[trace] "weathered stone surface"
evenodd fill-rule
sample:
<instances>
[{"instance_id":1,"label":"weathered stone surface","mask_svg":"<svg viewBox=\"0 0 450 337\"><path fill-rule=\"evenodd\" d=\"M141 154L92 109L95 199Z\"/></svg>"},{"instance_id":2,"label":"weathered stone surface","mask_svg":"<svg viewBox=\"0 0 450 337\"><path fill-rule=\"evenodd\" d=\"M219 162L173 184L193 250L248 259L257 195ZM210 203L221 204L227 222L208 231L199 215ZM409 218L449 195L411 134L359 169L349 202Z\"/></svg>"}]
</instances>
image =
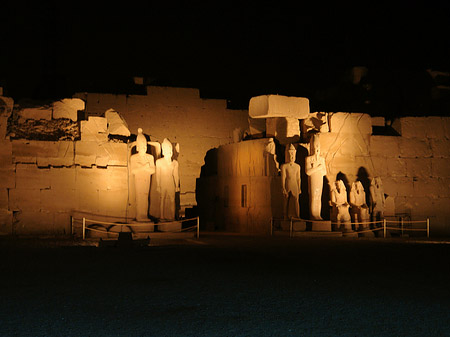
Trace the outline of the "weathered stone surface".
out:
<instances>
[{"instance_id":1,"label":"weathered stone surface","mask_svg":"<svg viewBox=\"0 0 450 337\"><path fill-rule=\"evenodd\" d=\"M299 141L300 135L299 120L295 118L266 118L266 137L271 137L275 138L282 144L294 143Z\"/></svg>"},{"instance_id":2,"label":"weathered stone surface","mask_svg":"<svg viewBox=\"0 0 450 337\"><path fill-rule=\"evenodd\" d=\"M414 183L414 197L429 197L431 198L446 197L450 196L450 189L448 185L449 179L445 180L441 178L435 178L429 177L431 178L422 178L414 180L413 185Z\"/></svg>"},{"instance_id":3,"label":"weathered stone surface","mask_svg":"<svg viewBox=\"0 0 450 337\"><path fill-rule=\"evenodd\" d=\"M4 139L6 137L7 133L8 120L8 116L0 116L0 140Z\"/></svg>"},{"instance_id":4,"label":"weathered stone surface","mask_svg":"<svg viewBox=\"0 0 450 337\"><path fill-rule=\"evenodd\" d=\"M9 209L13 211L39 211L41 206L40 199L40 189L21 188L9 189Z\"/></svg>"},{"instance_id":5,"label":"weathered stone surface","mask_svg":"<svg viewBox=\"0 0 450 337\"><path fill-rule=\"evenodd\" d=\"M431 161L431 175L434 177L450 177L450 158L432 158Z\"/></svg>"},{"instance_id":6,"label":"weathered stone surface","mask_svg":"<svg viewBox=\"0 0 450 337\"><path fill-rule=\"evenodd\" d=\"M390 160L383 157L372 157L371 160L372 160L373 170L373 176L387 176L389 171L388 168L388 160ZM405 176L406 174L406 165L405 167Z\"/></svg>"},{"instance_id":7,"label":"weathered stone surface","mask_svg":"<svg viewBox=\"0 0 450 337\"><path fill-rule=\"evenodd\" d=\"M55 231L53 213L48 212L23 210L15 215L15 224L14 231L16 235L54 235Z\"/></svg>"},{"instance_id":8,"label":"weathered stone surface","mask_svg":"<svg viewBox=\"0 0 450 337\"><path fill-rule=\"evenodd\" d=\"M307 118L310 111L309 108L309 101L307 98L299 97L293 97L278 95L264 95L260 96L252 97L249 104L249 116L253 118L287 117L291 118L300 119Z\"/></svg>"},{"instance_id":9,"label":"weathered stone surface","mask_svg":"<svg viewBox=\"0 0 450 337\"><path fill-rule=\"evenodd\" d=\"M12 233L12 225L13 215L12 211L10 211L6 209L0 209L0 234L3 235L11 235Z\"/></svg>"},{"instance_id":10,"label":"weathered stone surface","mask_svg":"<svg viewBox=\"0 0 450 337\"><path fill-rule=\"evenodd\" d=\"M385 126L385 119L386 118L382 117L376 116L378 117L371 117L371 122L372 126L376 126L383 127Z\"/></svg>"},{"instance_id":11,"label":"weathered stone surface","mask_svg":"<svg viewBox=\"0 0 450 337\"><path fill-rule=\"evenodd\" d=\"M107 141L107 122L106 118L102 117L89 117L87 121L81 121L80 126L81 124L81 137L82 141Z\"/></svg>"},{"instance_id":12,"label":"weathered stone surface","mask_svg":"<svg viewBox=\"0 0 450 337\"><path fill-rule=\"evenodd\" d=\"M122 166L127 166L127 144L123 143L114 143L112 142L102 143L83 141L76 142L75 151L75 163L87 167L94 165L105 167L109 165Z\"/></svg>"},{"instance_id":13,"label":"weathered stone surface","mask_svg":"<svg viewBox=\"0 0 450 337\"><path fill-rule=\"evenodd\" d=\"M399 157L400 153L399 145L400 141L400 137L390 136L380 136L372 135L370 138L370 153L372 156L395 157Z\"/></svg>"},{"instance_id":14,"label":"weathered stone surface","mask_svg":"<svg viewBox=\"0 0 450 337\"><path fill-rule=\"evenodd\" d=\"M415 158L432 157L432 148L427 139L404 138L401 136L399 146L400 152L400 156L406 158Z\"/></svg>"},{"instance_id":15,"label":"weathered stone surface","mask_svg":"<svg viewBox=\"0 0 450 337\"><path fill-rule=\"evenodd\" d=\"M6 165L4 166L0 166L0 188L15 188L15 165Z\"/></svg>"},{"instance_id":16,"label":"weathered stone surface","mask_svg":"<svg viewBox=\"0 0 450 337\"><path fill-rule=\"evenodd\" d=\"M413 178L407 177L386 177L382 179L383 181L383 187L386 194L390 196L402 196L409 197L414 196L414 189Z\"/></svg>"},{"instance_id":17,"label":"weathered stone surface","mask_svg":"<svg viewBox=\"0 0 450 337\"><path fill-rule=\"evenodd\" d=\"M432 175L431 162L431 158L405 158L406 165L407 169L407 176L410 177L429 177Z\"/></svg>"},{"instance_id":18,"label":"weathered stone surface","mask_svg":"<svg viewBox=\"0 0 450 337\"><path fill-rule=\"evenodd\" d=\"M407 174L407 169L405 160L401 158L387 158L387 175L395 177L396 176L401 176L405 177Z\"/></svg>"},{"instance_id":19,"label":"weathered stone surface","mask_svg":"<svg viewBox=\"0 0 450 337\"><path fill-rule=\"evenodd\" d=\"M55 212L70 211L77 208L76 191L68 188L64 190L60 189L44 189L40 191L40 197L41 201L40 208L42 211Z\"/></svg>"},{"instance_id":20,"label":"weathered stone surface","mask_svg":"<svg viewBox=\"0 0 450 337\"><path fill-rule=\"evenodd\" d=\"M124 136L128 137L130 136L130 132L127 124L125 120L121 117L119 113L113 109L110 109L105 112L105 117L107 121L107 128L108 134Z\"/></svg>"},{"instance_id":21,"label":"weathered stone surface","mask_svg":"<svg viewBox=\"0 0 450 337\"><path fill-rule=\"evenodd\" d=\"M302 132L306 133L311 132L323 132L321 133L329 132L328 117L328 113L324 112L315 112L313 113L309 113L307 118L302 121Z\"/></svg>"},{"instance_id":22,"label":"weathered stone surface","mask_svg":"<svg viewBox=\"0 0 450 337\"><path fill-rule=\"evenodd\" d=\"M249 131L252 136L258 136L258 135L262 136L266 131L266 123L264 119L260 119L250 118L249 116Z\"/></svg>"},{"instance_id":23,"label":"weathered stone surface","mask_svg":"<svg viewBox=\"0 0 450 337\"><path fill-rule=\"evenodd\" d=\"M5 188L0 188L0 209L8 209L8 199L9 201L8 194L8 190Z\"/></svg>"},{"instance_id":24,"label":"weathered stone surface","mask_svg":"<svg viewBox=\"0 0 450 337\"><path fill-rule=\"evenodd\" d=\"M14 106L14 100L10 97L0 96L0 116L2 116L9 117L11 114L13 110Z\"/></svg>"},{"instance_id":25,"label":"weathered stone surface","mask_svg":"<svg viewBox=\"0 0 450 337\"><path fill-rule=\"evenodd\" d=\"M450 158L450 140L446 139L431 139L430 142L431 147L433 155L433 157L441 157Z\"/></svg>"},{"instance_id":26,"label":"weathered stone surface","mask_svg":"<svg viewBox=\"0 0 450 337\"><path fill-rule=\"evenodd\" d=\"M52 152L49 156L41 155L37 157L37 164L39 167L56 166L72 166L74 163L74 142L70 141L60 141L54 143L56 155Z\"/></svg>"},{"instance_id":27,"label":"weathered stone surface","mask_svg":"<svg viewBox=\"0 0 450 337\"><path fill-rule=\"evenodd\" d=\"M25 108L18 111L18 114L21 119L28 120L28 119L35 120L51 120L52 118L52 108L43 106L44 107L30 108Z\"/></svg>"},{"instance_id":28,"label":"weathered stone surface","mask_svg":"<svg viewBox=\"0 0 450 337\"><path fill-rule=\"evenodd\" d=\"M444 138L446 134L444 118L440 117L404 117L396 120L392 125L396 131L400 133L402 137L407 138L420 138L418 139L433 138L440 139Z\"/></svg>"},{"instance_id":29,"label":"weathered stone surface","mask_svg":"<svg viewBox=\"0 0 450 337\"><path fill-rule=\"evenodd\" d=\"M50 189L60 191L68 190L72 190L76 188L76 171L75 167L67 168L59 168L51 167L49 171Z\"/></svg>"},{"instance_id":30,"label":"weathered stone surface","mask_svg":"<svg viewBox=\"0 0 450 337\"><path fill-rule=\"evenodd\" d=\"M372 128L371 119L370 115L361 113L348 113L338 112L336 113L329 113L329 120L330 132L337 133L367 134L372 134Z\"/></svg>"},{"instance_id":31,"label":"weathered stone surface","mask_svg":"<svg viewBox=\"0 0 450 337\"><path fill-rule=\"evenodd\" d=\"M0 166L9 166L13 163L12 160L12 145L10 141L1 141L0 139Z\"/></svg>"},{"instance_id":32,"label":"weathered stone surface","mask_svg":"<svg viewBox=\"0 0 450 337\"><path fill-rule=\"evenodd\" d=\"M21 189L31 189L29 188L38 189L43 189L50 188L49 169L45 169L39 168L35 165L31 164L17 164L15 177L16 181L16 188Z\"/></svg>"},{"instance_id":33,"label":"weathered stone surface","mask_svg":"<svg viewBox=\"0 0 450 337\"><path fill-rule=\"evenodd\" d=\"M78 111L85 109L85 102L78 98L66 98L59 101L53 103L53 119L65 118L70 119L73 121L78 121Z\"/></svg>"},{"instance_id":34,"label":"weathered stone surface","mask_svg":"<svg viewBox=\"0 0 450 337\"><path fill-rule=\"evenodd\" d=\"M99 208L100 214L103 214L111 216L120 217L126 217L127 215L128 193L128 189L124 190L99 190Z\"/></svg>"}]
</instances>

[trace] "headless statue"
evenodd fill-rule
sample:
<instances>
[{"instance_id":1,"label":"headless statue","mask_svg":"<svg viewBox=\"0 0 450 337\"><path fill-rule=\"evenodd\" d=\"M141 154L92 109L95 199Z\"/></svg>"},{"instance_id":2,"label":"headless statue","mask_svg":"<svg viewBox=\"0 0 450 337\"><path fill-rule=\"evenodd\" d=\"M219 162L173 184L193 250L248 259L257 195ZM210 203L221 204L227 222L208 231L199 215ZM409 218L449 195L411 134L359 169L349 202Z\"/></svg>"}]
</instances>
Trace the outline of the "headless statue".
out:
<instances>
[{"instance_id":1,"label":"headless statue","mask_svg":"<svg viewBox=\"0 0 450 337\"><path fill-rule=\"evenodd\" d=\"M373 221L379 220L383 219L384 215L385 203L385 197L382 182L380 177L376 177L372 179L370 189L370 193L372 212Z\"/></svg>"},{"instance_id":2,"label":"headless statue","mask_svg":"<svg viewBox=\"0 0 450 337\"><path fill-rule=\"evenodd\" d=\"M321 200L323 185L323 178L326 174L326 169L325 160L320 154L320 146L319 139L318 135L314 135L312 139L311 147L314 151L314 153L306 158L306 164L305 171L308 176L309 190L309 194L310 218L313 220L322 220L320 215L321 211Z\"/></svg>"},{"instance_id":3,"label":"headless statue","mask_svg":"<svg viewBox=\"0 0 450 337\"><path fill-rule=\"evenodd\" d=\"M350 192L350 203L352 210L353 222L365 222L369 220L369 212L368 207L366 203L366 195L363 187L361 181L355 181L352 185ZM360 229L368 227L366 225L360 225Z\"/></svg>"},{"instance_id":4,"label":"headless statue","mask_svg":"<svg viewBox=\"0 0 450 337\"><path fill-rule=\"evenodd\" d=\"M160 194L160 219L173 220L175 219L175 195L179 190L179 176L178 161L172 160L173 150L172 145L168 139L164 139L162 146L162 155L164 156L156 161L156 172L157 190Z\"/></svg>"},{"instance_id":5,"label":"headless statue","mask_svg":"<svg viewBox=\"0 0 450 337\"><path fill-rule=\"evenodd\" d=\"M147 153L147 141L141 128L139 128L136 143L137 153L131 156L130 159L131 172L134 178L135 190L136 218L137 221L149 221L148 217L149 201L149 196L151 177L155 172L155 165L153 156Z\"/></svg>"},{"instance_id":6,"label":"headless statue","mask_svg":"<svg viewBox=\"0 0 450 337\"><path fill-rule=\"evenodd\" d=\"M301 189L300 166L295 162L296 156L296 152L295 147L291 144L288 152L289 154L289 162L281 165L281 170L282 190L284 197L284 215L286 219L289 215L289 202L292 197L295 203L295 214L298 219L300 215L299 204L299 194L301 194Z\"/></svg>"}]
</instances>

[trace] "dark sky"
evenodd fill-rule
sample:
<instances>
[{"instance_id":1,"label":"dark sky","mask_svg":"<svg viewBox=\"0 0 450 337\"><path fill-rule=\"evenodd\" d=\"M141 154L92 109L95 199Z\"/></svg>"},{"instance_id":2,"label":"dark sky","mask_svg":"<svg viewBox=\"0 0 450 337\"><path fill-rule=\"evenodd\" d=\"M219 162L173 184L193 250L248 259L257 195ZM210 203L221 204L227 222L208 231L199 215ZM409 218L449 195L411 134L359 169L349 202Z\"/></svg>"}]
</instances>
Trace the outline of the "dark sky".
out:
<instances>
[{"instance_id":1,"label":"dark sky","mask_svg":"<svg viewBox=\"0 0 450 337\"><path fill-rule=\"evenodd\" d=\"M74 91L86 91L125 92L130 90L132 76L145 76L151 84L198 87L206 95L245 101L253 95L272 93L311 97L321 90L328 92L341 84L344 70L356 65L368 66L372 74L404 76L405 71L415 74L428 68L450 72L450 6L445 2L428 2L420 4L409 1L394 1L389 5L363 1L357 6L345 6L338 3L263 1L251 3L227 2L165 1L161 3L137 1L27 1L15 0L3 5L1 44L0 80L7 94L17 98L23 97L50 98L69 95Z\"/></svg>"}]
</instances>

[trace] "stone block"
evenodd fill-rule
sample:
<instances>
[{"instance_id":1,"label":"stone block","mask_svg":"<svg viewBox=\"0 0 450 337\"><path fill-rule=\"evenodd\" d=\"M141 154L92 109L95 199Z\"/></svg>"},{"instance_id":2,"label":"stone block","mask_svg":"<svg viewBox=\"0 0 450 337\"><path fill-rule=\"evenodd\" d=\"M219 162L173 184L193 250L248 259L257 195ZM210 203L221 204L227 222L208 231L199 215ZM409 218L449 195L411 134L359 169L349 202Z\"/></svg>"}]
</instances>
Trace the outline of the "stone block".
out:
<instances>
[{"instance_id":1,"label":"stone block","mask_svg":"<svg viewBox=\"0 0 450 337\"><path fill-rule=\"evenodd\" d=\"M0 188L0 209L8 209L9 200L8 193L8 189L4 188Z\"/></svg>"},{"instance_id":2,"label":"stone block","mask_svg":"<svg viewBox=\"0 0 450 337\"><path fill-rule=\"evenodd\" d=\"M282 144L294 143L299 141L300 137L300 133L299 120L294 118L266 118L266 137L271 137L275 138Z\"/></svg>"},{"instance_id":3,"label":"stone block","mask_svg":"<svg viewBox=\"0 0 450 337\"><path fill-rule=\"evenodd\" d=\"M372 129L371 119L370 115L361 113L348 113L338 112L336 113L329 113L329 122L330 132L337 133L365 134L371 135Z\"/></svg>"},{"instance_id":4,"label":"stone block","mask_svg":"<svg viewBox=\"0 0 450 337\"><path fill-rule=\"evenodd\" d=\"M66 98L59 101L53 103L53 118L56 119L63 118L70 119L73 121L78 121L78 111L85 109L85 102L78 98Z\"/></svg>"},{"instance_id":5,"label":"stone block","mask_svg":"<svg viewBox=\"0 0 450 337\"><path fill-rule=\"evenodd\" d=\"M17 189L9 189L9 209L13 211L40 211L40 189L27 189L23 188Z\"/></svg>"},{"instance_id":6,"label":"stone block","mask_svg":"<svg viewBox=\"0 0 450 337\"><path fill-rule=\"evenodd\" d=\"M49 212L33 211L22 211L15 214L15 218L14 233L17 235L55 235L53 214Z\"/></svg>"},{"instance_id":7,"label":"stone block","mask_svg":"<svg viewBox=\"0 0 450 337\"><path fill-rule=\"evenodd\" d=\"M116 217L127 217L128 195L128 189L124 190L99 190L99 208L100 214L103 214Z\"/></svg>"},{"instance_id":8,"label":"stone block","mask_svg":"<svg viewBox=\"0 0 450 337\"><path fill-rule=\"evenodd\" d=\"M10 141L9 140L3 141L0 140L0 166L9 166L13 163L12 158L12 145Z\"/></svg>"},{"instance_id":9,"label":"stone block","mask_svg":"<svg viewBox=\"0 0 450 337\"><path fill-rule=\"evenodd\" d=\"M12 230L13 216L13 212L6 209L0 209L0 235L9 235L13 234Z\"/></svg>"},{"instance_id":10,"label":"stone block","mask_svg":"<svg viewBox=\"0 0 450 337\"><path fill-rule=\"evenodd\" d=\"M112 142L102 143L83 141L76 142L75 151L75 164L88 167L95 165L105 167L109 165L120 166L127 166L128 154L127 144L123 143L114 143Z\"/></svg>"},{"instance_id":11,"label":"stone block","mask_svg":"<svg viewBox=\"0 0 450 337\"><path fill-rule=\"evenodd\" d=\"M0 166L0 188L15 188L16 184L15 173L15 165L10 165L8 166Z\"/></svg>"},{"instance_id":12,"label":"stone block","mask_svg":"<svg viewBox=\"0 0 450 337\"><path fill-rule=\"evenodd\" d=\"M383 186L384 190L387 195L397 197L397 196L410 197L414 196L414 189L413 178L407 177L384 177L383 180Z\"/></svg>"},{"instance_id":13,"label":"stone block","mask_svg":"<svg viewBox=\"0 0 450 337\"><path fill-rule=\"evenodd\" d=\"M328 117L328 113L324 112L312 112L314 113L309 113L307 118L303 120L301 124L303 133L314 132L318 132L325 133L329 132Z\"/></svg>"},{"instance_id":14,"label":"stone block","mask_svg":"<svg viewBox=\"0 0 450 337\"><path fill-rule=\"evenodd\" d=\"M386 159L387 167L387 175L393 177L398 176L403 177L407 176L407 168L405 159L401 158L388 158Z\"/></svg>"},{"instance_id":15,"label":"stone block","mask_svg":"<svg viewBox=\"0 0 450 337\"><path fill-rule=\"evenodd\" d=\"M415 158L432 157L432 149L430 144L427 139L403 138L403 136L400 140L399 146L400 152L400 156L404 158Z\"/></svg>"},{"instance_id":16,"label":"stone block","mask_svg":"<svg viewBox=\"0 0 450 337\"><path fill-rule=\"evenodd\" d=\"M128 171L127 167L121 167L109 166L107 170L108 172L108 177L105 186L104 184L101 188L108 190L128 190ZM153 175L152 178L154 177Z\"/></svg>"},{"instance_id":17,"label":"stone block","mask_svg":"<svg viewBox=\"0 0 450 337\"><path fill-rule=\"evenodd\" d=\"M16 188L31 189L43 189L50 188L49 169L38 168L36 165L30 164L16 164L16 172L15 176L16 182L15 184Z\"/></svg>"},{"instance_id":18,"label":"stone block","mask_svg":"<svg viewBox=\"0 0 450 337\"><path fill-rule=\"evenodd\" d=\"M125 120L121 117L119 113L113 109L110 109L105 112L105 117L107 121L107 128L108 134L124 136L128 137L130 136L130 132L127 124Z\"/></svg>"},{"instance_id":19,"label":"stone block","mask_svg":"<svg viewBox=\"0 0 450 337\"><path fill-rule=\"evenodd\" d=\"M93 190L105 189L105 186L107 186L109 171L103 168L83 168L78 166L75 168L76 180L76 189L84 189L92 191Z\"/></svg>"},{"instance_id":20,"label":"stone block","mask_svg":"<svg viewBox=\"0 0 450 337\"><path fill-rule=\"evenodd\" d=\"M431 176L436 177L450 177L450 158L431 158Z\"/></svg>"},{"instance_id":21,"label":"stone block","mask_svg":"<svg viewBox=\"0 0 450 337\"><path fill-rule=\"evenodd\" d=\"M11 114L13 110L14 106L14 102L13 98L9 97L1 96L0 94L0 116L2 116L9 117Z\"/></svg>"},{"instance_id":22,"label":"stone block","mask_svg":"<svg viewBox=\"0 0 450 337\"><path fill-rule=\"evenodd\" d=\"M373 176L387 176L389 172L388 167L388 159L387 159L383 157L372 157L373 171ZM405 176L406 174L406 164L405 166Z\"/></svg>"},{"instance_id":23,"label":"stone block","mask_svg":"<svg viewBox=\"0 0 450 337\"><path fill-rule=\"evenodd\" d=\"M327 232L331 232L332 230L331 221L319 220L312 220L307 222L310 223L312 232L313 231L317 231L322 232L324 231Z\"/></svg>"},{"instance_id":24,"label":"stone block","mask_svg":"<svg viewBox=\"0 0 450 337\"><path fill-rule=\"evenodd\" d=\"M293 97L278 95L263 95L261 96L251 97L249 105L249 116L253 118L290 117L288 118L302 119L307 118L309 114L309 101L307 98L299 97Z\"/></svg>"},{"instance_id":25,"label":"stone block","mask_svg":"<svg viewBox=\"0 0 450 337\"><path fill-rule=\"evenodd\" d=\"M407 176L410 177L431 177L432 175L432 167L431 162L432 164L431 158L405 158L406 165L407 171Z\"/></svg>"},{"instance_id":26,"label":"stone block","mask_svg":"<svg viewBox=\"0 0 450 337\"><path fill-rule=\"evenodd\" d=\"M81 127L81 132L97 134L98 133L106 133L107 131L107 119L103 117L96 117L90 116L87 121L81 121L82 129Z\"/></svg>"},{"instance_id":27,"label":"stone block","mask_svg":"<svg viewBox=\"0 0 450 337\"><path fill-rule=\"evenodd\" d=\"M127 166L128 156L128 148L126 143L121 143L107 142L109 143L104 143L99 146L97 154L97 158L102 157L100 158L105 158L107 165L118 166Z\"/></svg>"},{"instance_id":28,"label":"stone block","mask_svg":"<svg viewBox=\"0 0 450 337\"><path fill-rule=\"evenodd\" d=\"M99 214L100 209L99 208L99 194L98 189L93 188L93 186L78 186L77 191L77 198L76 202L78 207L76 208L80 211L90 213Z\"/></svg>"},{"instance_id":29,"label":"stone block","mask_svg":"<svg viewBox=\"0 0 450 337\"><path fill-rule=\"evenodd\" d=\"M52 118L52 108L43 106L44 107L26 108L22 109L18 111L18 115L20 119L27 120L51 120Z\"/></svg>"},{"instance_id":30,"label":"stone block","mask_svg":"<svg viewBox=\"0 0 450 337\"><path fill-rule=\"evenodd\" d=\"M262 136L266 131L266 123L264 119L260 119L250 118L249 116L249 131L252 136Z\"/></svg>"},{"instance_id":31,"label":"stone block","mask_svg":"<svg viewBox=\"0 0 450 337\"><path fill-rule=\"evenodd\" d=\"M8 117L6 116L0 116L0 140L2 140L6 138L7 133Z\"/></svg>"},{"instance_id":32,"label":"stone block","mask_svg":"<svg viewBox=\"0 0 450 337\"><path fill-rule=\"evenodd\" d=\"M54 151L50 153L39 154L36 159L37 166L41 167L56 166L72 166L74 163L74 142L70 141L59 141L57 142L53 142Z\"/></svg>"},{"instance_id":33,"label":"stone block","mask_svg":"<svg viewBox=\"0 0 450 337\"><path fill-rule=\"evenodd\" d=\"M370 138L370 154L373 156L396 157L400 156L400 150L399 145L400 141L400 137L388 136L378 136L372 135Z\"/></svg>"},{"instance_id":34,"label":"stone block","mask_svg":"<svg viewBox=\"0 0 450 337\"><path fill-rule=\"evenodd\" d=\"M421 178L413 181L414 189L414 197L426 197L437 198L443 194L446 189L442 187L445 186L443 180L438 178Z\"/></svg>"},{"instance_id":35,"label":"stone block","mask_svg":"<svg viewBox=\"0 0 450 337\"><path fill-rule=\"evenodd\" d=\"M446 134L445 126L445 122L442 117L404 117L395 121L393 125L394 129L398 132L405 138L414 138L423 139L427 138L436 139L440 139L445 138Z\"/></svg>"},{"instance_id":36,"label":"stone block","mask_svg":"<svg viewBox=\"0 0 450 337\"><path fill-rule=\"evenodd\" d=\"M157 224L158 230L164 232L181 232L182 227L182 223L180 222L169 222L167 223L161 223Z\"/></svg>"},{"instance_id":37,"label":"stone block","mask_svg":"<svg viewBox=\"0 0 450 337\"><path fill-rule=\"evenodd\" d=\"M75 167L67 168L57 168L51 167L49 171L50 187L53 190L71 190L76 188L76 171Z\"/></svg>"},{"instance_id":38,"label":"stone block","mask_svg":"<svg viewBox=\"0 0 450 337\"><path fill-rule=\"evenodd\" d=\"M450 158L450 140L448 139L430 139L430 143L433 155L433 157L441 157Z\"/></svg>"},{"instance_id":39,"label":"stone block","mask_svg":"<svg viewBox=\"0 0 450 337\"><path fill-rule=\"evenodd\" d=\"M75 164L85 167L90 167L96 163L98 143L90 141L79 141L75 143L75 156L74 160Z\"/></svg>"},{"instance_id":40,"label":"stone block","mask_svg":"<svg viewBox=\"0 0 450 337\"><path fill-rule=\"evenodd\" d=\"M76 190L70 189L63 190L59 189L56 190L52 189L45 189L40 191L40 195L41 203L40 210L50 212L69 212L73 210L77 209L77 197Z\"/></svg>"},{"instance_id":41,"label":"stone block","mask_svg":"<svg viewBox=\"0 0 450 337\"><path fill-rule=\"evenodd\" d=\"M385 119L384 117L380 117L376 116L378 117L371 117L371 122L372 126L376 126L383 127L385 126Z\"/></svg>"}]
</instances>

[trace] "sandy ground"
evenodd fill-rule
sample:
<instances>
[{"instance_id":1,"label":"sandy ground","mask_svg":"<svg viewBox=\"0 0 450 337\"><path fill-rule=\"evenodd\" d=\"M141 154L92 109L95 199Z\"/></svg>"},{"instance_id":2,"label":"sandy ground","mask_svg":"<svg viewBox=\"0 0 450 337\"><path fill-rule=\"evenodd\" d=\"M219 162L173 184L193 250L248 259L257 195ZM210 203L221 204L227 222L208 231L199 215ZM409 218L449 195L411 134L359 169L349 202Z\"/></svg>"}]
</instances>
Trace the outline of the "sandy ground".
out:
<instances>
[{"instance_id":1,"label":"sandy ground","mask_svg":"<svg viewBox=\"0 0 450 337\"><path fill-rule=\"evenodd\" d=\"M158 241L145 248L125 248L82 246L67 240L24 240L0 239L0 336L450 336L450 244L436 242L374 239L319 238L256 238L240 236L206 235L199 239Z\"/></svg>"}]
</instances>

